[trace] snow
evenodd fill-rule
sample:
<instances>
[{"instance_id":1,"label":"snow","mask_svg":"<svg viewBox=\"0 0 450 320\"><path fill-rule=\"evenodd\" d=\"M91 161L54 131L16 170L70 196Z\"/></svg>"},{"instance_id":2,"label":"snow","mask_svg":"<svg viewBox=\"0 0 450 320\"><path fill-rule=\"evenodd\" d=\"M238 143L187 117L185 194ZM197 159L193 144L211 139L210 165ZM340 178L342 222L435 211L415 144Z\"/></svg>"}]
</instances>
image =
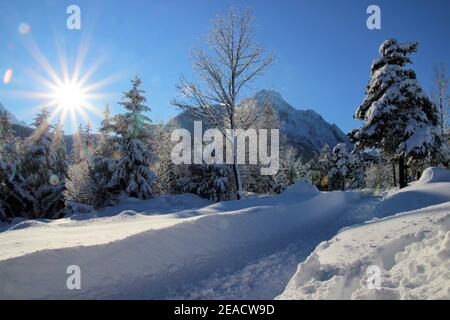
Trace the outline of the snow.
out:
<instances>
[{"instance_id":1,"label":"snow","mask_svg":"<svg viewBox=\"0 0 450 320\"><path fill-rule=\"evenodd\" d=\"M329 241L324 242L299 266L296 274L289 283L286 289L278 298L283 299L440 299L450 299L449 277L450 263L449 249L450 225L450 204L446 203L366 225L346 230ZM365 283L368 279L367 270L372 265L378 266L381 270L381 286L379 290L369 289Z\"/></svg>"},{"instance_id":2,"label":"snow","mask_svg":"<svg viewBox=\"0 0 450 320\"><path fill-rule=\"evenodd\" d=\"M297 183L278 196L252 196L239 201L212 203L192 195L171 195L148 200L125 199L116 206L88 215L77 215L54 221L40 219L31 221L17 220L11 225L0 225L0 298L63 299L93 298L98 299L117 298L214 299L286 299L449 298L450 184L449 173L437 168L426 170L420 181L401 191L392 192L382 199L368 191L346 192L320 192L314 187L304 182ZM363 287L368 280L366 270L373 264L381 269L381 289L373 291ZM81 290L68 290L66 268L75 264L81 268Z\"/></svg>"},{"instance_id":3,"label":"snow","mask_svg":"<svg viewBox=\"0 0 450 320\"><path fill-rule=\"evenodd\" d=\"M391 208L391 214L397 212L402 205L408 207L408 201L421 197L423 208L403 213L380 220L375 220L360 226L345 229L330 240L321 243L298 268L296 273L278 299L450 299L450 293L450 194L449 173L446 169L430 168L424 172L420 182L403 192L399 192L381 203L375 210ZM375 265L380 270L380 287L375 289L367 284L374 284L372 274L367 271ZM440 201L445 203L427 206L431 203ZM416 199L415 206L421 201ZM424 200L431 196L431 201ZM447 193L447 200L443 195Z\"/></svg>"},{"instance_id":4,"label":"snow","mask_svg":"<svg viewBox=\"0 0 450 320\"><path fill-rule=\"evenodd\" d=\"M348 205L362 196L358 193L348 192L318 193L315 188L301 184L290 189L291 194L269 197L252 198L215 204L198 209L187 209L180 218L179 213L152 216L125 212L117 216L83 220L64 219L47 223L47 227L43 233L41 228L32 227L6 231L0 234L0 298L116 298L120 297L137 298L166 297L169 290L211 274L223 267L233 267L259 258L270 252L286 247L296 237L312 230L319 222L338 220L340 214ZM79 292L66 290L66 268L70 265L78 265L84 273L83 290ZM325 233L328 237L338 230L336 226Z\"/></svg>"},{"instance_id":5,"label":"snow","mask_svg":"<svg viewBox=\"0 0 450 320\"><path fill-rule=\"evenodd\" d=\"M427 168L423 173L421 177L417 183L422 185L431 183L444 182L450 182L450 171L444 168L441 168L434 167L430 168Z\"/></svg>"}]
</instances>

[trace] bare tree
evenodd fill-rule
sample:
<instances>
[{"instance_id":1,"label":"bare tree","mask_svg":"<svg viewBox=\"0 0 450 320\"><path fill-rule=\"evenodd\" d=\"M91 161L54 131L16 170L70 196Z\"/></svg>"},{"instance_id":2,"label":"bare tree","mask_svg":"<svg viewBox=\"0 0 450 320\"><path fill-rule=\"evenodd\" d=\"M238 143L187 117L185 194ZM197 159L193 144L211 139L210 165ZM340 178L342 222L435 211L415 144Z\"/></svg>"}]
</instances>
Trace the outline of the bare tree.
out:
<instances>
[{"instance_id":1,"label":"bare tree","mask_svg":"<svg viewBox=\"0 0 450 320\"><path fill-rule=\"evenodd\" d=\"M201 80L199 84L187 81L183 79L177 88L184 100L173 100L173 104L183 110L190 110L194 116L204 121L212 127L219 129L231 144L233 159L233 168L237 190L237 199L241 199L242 191L242 185L240 172L237 162L237 138L234 133L234 129L241 128L246 129L261 116L259 112L239 112L239 106L242 100L243 91L252 80L268 68L275 58L271 55L265 55L263 47L254 40L252 24L253 16L250 11L239 11L231 8L224 16L217 17L213 22L213 26L206 40L208 50L198 49L193 52L193 64L198 73ZM231 129L231 138L226 135L227 129Z\"/></svg>"},{"instance_id":2,"label":"bare tree","mask_svg":"<svg viewBox=\"0 0 450 320\"><path fill-rule=\"evenodd\" d=\"M434 66L433 79L433 84L432 97L433 101L436 106L439 117L439 125L441 129L443 137L447 136L448 132L448 120L450 108L450 93L449 95L450 78L447 74L447 69L445 64L442 63Z\"/></svg>"}]
</instances>

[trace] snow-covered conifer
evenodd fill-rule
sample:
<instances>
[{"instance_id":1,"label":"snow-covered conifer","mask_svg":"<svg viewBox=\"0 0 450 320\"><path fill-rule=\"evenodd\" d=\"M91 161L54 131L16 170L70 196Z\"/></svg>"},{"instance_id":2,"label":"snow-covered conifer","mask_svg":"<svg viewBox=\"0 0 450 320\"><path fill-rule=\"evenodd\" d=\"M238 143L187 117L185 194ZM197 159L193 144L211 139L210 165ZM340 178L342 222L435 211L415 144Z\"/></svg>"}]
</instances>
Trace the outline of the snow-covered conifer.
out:
<instances>
[{"instance_id":1,"label":"snow-covered conifer","mask_svg":"<svg viewBox=\"0 0 450 320\"><path fill-rule=\"evenodd\" d=\"M4 144L9 143L14 139L15 134L13 129L11 120L9 114L5 111L0 111L0 146Z\"/></svg>"},{"instance_id":2,"label":"snow-covered conifer","mask_svg":"<svg viewBox=\"0 0 450 320\"><path fill-rule=\"evenodd\" d=\"M148 137L150 124L150 120L144 113L150 111L150 108L145 105L146 99L144 95L144 91L140 89L141 81L138 77L132 80L133 88L129 91L124 93L124 102L119 103L127 110L127 113L118 115L114 118L114 130L120 140L119 145L119 151L122 156L118 163L116 171L113 178L114 182L122 186L123 190L130 196L145 199L152 197L154 192L153 187L155 180L155 174L150 170L150 166L155 157L152 151L145 142Z\"/></svg>"},{"instance_id":3,"label":"snow-covered conifer","mask_svg":"<svg viewBox=\"0 0 450 320\"><path fill-rule=\"evenodd\" d=\"M287 147L284 151L280 163L280 167L277 175L276 180L278 184L281 188L281 190L305 178L307 173L301 159L297 157L297 153L293 147Z\"/></svg>"},{"instance_id":4,"label":"snow-covered conifer","mask_svg":"<svg viewBox=\"0 0 450 320\"><path fill-rule=\"evenodd\" d=\"M338 143L333 149L332 154L332 158L331 167L328 174L330 187L333 190L340 189L345 190L346 182L347 177L349 176L351 171L351 167L353 164L353 157L348 153L346 143Z\"/></svg>"},{"instance_id":5,"label":"snow-covered conifer","mask_svg":"<svg viewBox=\"0 0 450 320\"><path fill-rule=\"evenodd\" d=\"M370 148L380 148L386 158L398 161L399 165L399 173L400 187L406 187L405 160L409 158L418 159L425 157L439 149L441 142L436 109L425 94L416 78L415 72L405 66L411 62L409 55L417 51L418 43L400 43L394 39L390 39L383 42L379 49L381 57L372 64L370 80L366 90L366 95L362 104L355 113L355 118L365 122L362 127L352 132L351 136L359 149Z\"/></svg>"},{"instance_id":6,"label":"snow-covered conifer","mask_svg":"<svg viewBox=\"0 0 450 320\"><path fill-rule=\"evenodd\" d=\"M53 141L53 148L55 155L55 163L56 173L60 178L65 180L68 176L68 163L67 148L64 135L63 127L61 123L60 123L55 126Z\"/></svg>"},{"instance_id":7,"label":"snow-covered conifer","mask_svg":"<svg viewBox=\"0 0 450 320\"><path fill-rule=\"evenodd\" d=\"M53 136L50 131L51 127L48 122L49 112L45 107L41 113L37 115L34 122L35 132L22 143L15 144L10 153L17 154L14 160L8 161L9 167L0 174L3 187L7 189L8 197L5 201L8 212L10 217L19 216L29 218L58 218L63 216L65 206L63 192L65 189L65 176L59 171L57 159L53 143Z\"/></svg>"},{"instance_id":8,"label":"snow-covered conifer","mask_svg":"<svg viewBox=\"0 0 450 320\"><path fill-rule=\"evenodd\" d=\"M230 197L229 190L229 183L231 172L230 168L226 165L213 164L209 165L201 164L203 165L191 165L187 167L187 175L184 176L181 181L182 191L193 193L213 201L222 201L227 199Z\"/></svg>"}]
</instances>

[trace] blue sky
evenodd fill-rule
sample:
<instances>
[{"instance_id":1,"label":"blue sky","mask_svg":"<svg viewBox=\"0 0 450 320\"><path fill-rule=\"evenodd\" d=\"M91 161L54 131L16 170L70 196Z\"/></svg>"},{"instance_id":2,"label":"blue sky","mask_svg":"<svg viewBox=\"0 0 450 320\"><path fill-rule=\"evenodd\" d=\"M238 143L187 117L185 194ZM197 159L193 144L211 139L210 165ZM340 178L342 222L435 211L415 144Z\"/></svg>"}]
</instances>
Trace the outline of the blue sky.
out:
<instances>
[{"instance_id":1,"label":"blue sky","mask_svg":"<svg viewBox=\"0 0 450 320\"><path fill-rule=\"evenodd\" d=\"M208 31L211 19L231 6L242 8L249 7L254 10L257 25L256 38L268 51L276 53L276 62L253 86L252 90L267 88L279 91L290 104L300 109L310 108L321 114L325 119L336 124L346 132L360 124L351 118L364 95L372 60L378 56L378 47L383 40L393 37L401 41L420 41L419 52L413 56L414 68L425 91L431 89L432 69L434 63L444 62L450 67L450 0L419 1L307 0L255 0L251 1L203 0L160 1L152 0L93 0L89 1L35 0L0 0L0 76L8 69L13 69L13 78L9 84L0 83L0 101L20 119L29 123L44 100L26 98L26 93L45 90L43 86L30 76L31 72L45 76L46 72L33 55L32 45L38 48L56 70L60 70L59 57L63 51L70 67L74 65L80 47L86 48L86 55L81 74L85 74L92 66L98 65L90 79L91 83L108 80L104 86L95 91L103 94L101 98L92 102L100 110L108 102L116 113L121 111L117 104L123 91L130 88L129 79L137 75L141 77L152 112L150 116L154 122L165 121L179 112L169 104L176 95L175 86L182 75L188 78L193 77L189 53L192 48L201 44L200 37ZM82 14L82 30L68 30L66 26L66 7L72 4L80 6ZM371 3L381 6L382 30L368 30L366 26L366 9ZM18 30L19 23L26 23L32 28L28 34L21 34ZM92 113L88 113L94 125L98 125L100 119ZM71 131L69 123L65 131Z\"/></svg>"}]
</instances>

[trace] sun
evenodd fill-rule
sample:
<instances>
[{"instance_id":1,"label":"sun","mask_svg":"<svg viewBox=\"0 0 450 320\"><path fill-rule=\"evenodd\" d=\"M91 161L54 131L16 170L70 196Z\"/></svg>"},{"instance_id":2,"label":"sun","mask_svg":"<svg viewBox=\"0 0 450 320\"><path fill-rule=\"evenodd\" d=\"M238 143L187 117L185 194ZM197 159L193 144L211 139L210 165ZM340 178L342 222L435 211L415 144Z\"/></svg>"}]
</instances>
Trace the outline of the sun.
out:
<instances>
[{"instance_id":1,"label":"sun","mask_svg":"<svg viewBox=\"0 0 450 320\"><path fill-rule=\"evenodd\" d=\"M54 88L54 92L52 93L54 102L57 107L62 109L65 111L79 110L88 104L87 100L86 91L82 88L80 84L75 82L67 82L59 85Z\"/></svg>"},{"instance_id":2,"label":"sun","mask_svg":"<svg viewBox=\"0 0 450 320\"><path fill-rule=\"evenodd\" d=\"M49 108L50 112L49 122L56 122L69 126L69 130L76 130L80 124L85 123L89 124L93 122L92 116L99 118L103 117L102 109L107 101L117 96L116 92L105 93L98 91L121 78L121 72L99 79L94 75L102 63L102 59L95 59L91 61L92 65L88 67L84 67L84 61L89 52L87 42L82 41L79 46L78 52L69 60L65 50L57 40L56 45L58 55L57 60L51 62L31 38L26 48L37 64L32 68L26 68L25 70L30 79L34 80L36 90L32 91L23 90L16 92L17 96L37 101L36 105L29 108L29 112L37 113L43 107ZM55 63L59 61L59 68L55 67ZM95 76L98 81L92 81Z\"/></svg>"}]
</instances>

